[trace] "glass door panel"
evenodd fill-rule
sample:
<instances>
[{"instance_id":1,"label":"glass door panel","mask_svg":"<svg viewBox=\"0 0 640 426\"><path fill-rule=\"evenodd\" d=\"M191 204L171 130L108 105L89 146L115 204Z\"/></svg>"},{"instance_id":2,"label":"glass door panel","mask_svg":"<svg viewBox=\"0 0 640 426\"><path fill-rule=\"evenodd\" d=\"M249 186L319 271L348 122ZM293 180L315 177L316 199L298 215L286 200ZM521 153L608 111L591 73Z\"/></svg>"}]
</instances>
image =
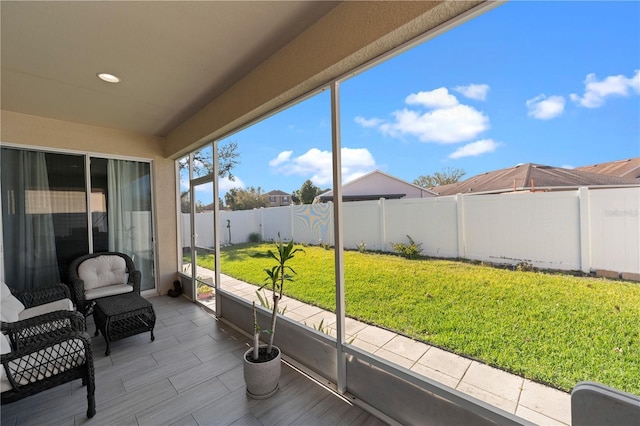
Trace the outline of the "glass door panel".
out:
<instances>
[{"instance_id":1,"label":"glass door panel","mask_svg":"<svg viewBox=\"0 0 640 426\"><path fill-rule=\"evenodd\" d=\"M125 253L131 257L137 269L141 271L141 290L150 290L155 288L154 255L150 163L133 161L96 158L91 158L91 199L93 248L94 252L112 251Z\"/></svg>"},{"instance_id":2,"label":"glass door panel","mask_svg":"<svg viewBox=\"0 0 640 426\"><path fill-rule=\"evenodd\" d=\"M65 281L68 264L73 258L88 252L84 157L77 155L59 154L2 147L1 151L2 221L4 280L11 287L25 290L47 286Z\"/></svg>"},{"instance_id":3,"label":"glass door panel","mask_svg":"<svg viewBox=\"0 0 640 426\"><path fill-rule=\"evenodd\" d=\"M194 246L195 262L192 260L192 270L195 270L196 300L214 309L215 265L215 243L216 233L214 229L213 186L213 181L207 181L203 183L193 184L191 193L194 201L193 206L193 231L192 235Z\"/></svg>"}]
</instances>

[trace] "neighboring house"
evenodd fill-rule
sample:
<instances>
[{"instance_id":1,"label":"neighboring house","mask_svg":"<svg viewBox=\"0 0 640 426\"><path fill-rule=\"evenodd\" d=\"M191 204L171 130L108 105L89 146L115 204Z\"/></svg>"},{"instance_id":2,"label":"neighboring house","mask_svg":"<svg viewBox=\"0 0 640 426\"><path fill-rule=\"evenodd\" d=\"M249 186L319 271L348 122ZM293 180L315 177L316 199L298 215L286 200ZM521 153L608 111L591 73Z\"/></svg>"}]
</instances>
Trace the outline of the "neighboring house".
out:
<instances>
[{"instance_id":1,"label":"neighboring house","mask_svg":"<svg viewBox=\"0 0 640 426\"><path fill-rule=\"evenodd\" d=\"M577 167L574 170L601 174L626 178L632 178L640 181L640 157L603 163L587 166Z\"/></svg>"},{"instance_id":2,"label":"neighboring house","mask_svg":"<svg viewBox=\"0 0 640 426\"><path fill-rule=\"evenodd\" d=\"M376 170L346 183L342 187L342 197L343 201L352 201L375 200L382 198L389 199L412 198L423 198L436 196L438 194L380 171ZM333 201L333 191L331 190L318 195L313 203Z\"/></svg>"},{"instance_id":3,"label":"neighboring house","mask_svg":"<svg viewBox=\"0 0 640 426\"><path fill-rule=\"evenodd\" d=\"M292 195L279 190L273 190L263 195L267 201L267 207L271 207L286 206L292 204Z\"/></svg>"},{"instance_id":4,"label":"neighboring house","mask_svg":"<svg viewBox=\"0 0 640 426\"><path fill-rule=\"evenodd\" d=\"M576 169L569 169L529 163L477 175L461 182L438 187L430 188L441 196L475 193L487 194L523 191L549 191L572 190L582 187L611 186L633 186L639 184L638 180L630 177L621 177L589 172Z\"/></svg>"}]
</instances>

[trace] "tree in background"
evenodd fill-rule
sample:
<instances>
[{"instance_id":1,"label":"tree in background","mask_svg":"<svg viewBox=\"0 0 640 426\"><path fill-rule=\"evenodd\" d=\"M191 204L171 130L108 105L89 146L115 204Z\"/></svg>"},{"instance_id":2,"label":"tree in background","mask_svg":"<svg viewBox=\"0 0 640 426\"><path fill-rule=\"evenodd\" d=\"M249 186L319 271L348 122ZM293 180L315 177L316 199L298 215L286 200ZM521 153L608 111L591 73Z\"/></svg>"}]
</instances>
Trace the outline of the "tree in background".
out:
<instances>
[{"instance_id":1,"label":"tree in background","mask_svg":"<svg viewBox=\"0 0 640 426\"><path fill-rule=\"evenodd\" d=\"M301 204L312 204L316 196L317 196L323 192L323 190L313 184L311 180L306 180L302 185L300 189L297 190L292 193L292 198Z\"/></svg>"},{"instance_id":2,"label":"tree in background","mask_svg":"<svg viewBox=\"0 0 640 426\"><path fill-rule=\"evenodd\" d=\"M221 179L226 177L233 182L235 178L232 173L233 168L240 163L239 158L239 153L237 149L237 142L233 141L230 141L223 145L221 143L218 147L218 175ZM194 153L194 159L193 163L194 167L194 172L198 175L203 176L213 172L213 161L201 150L199 150ZM180 159L180 168L183 169L188 166L188 156Z\"/></svg>"},{"instance_id":3,"label":"tree in background","mask_svg":"<svg viewBox=\"0 0 640 426\"><path fill-rule=\"evenodd\" d=\"M236 188L230 189L225 195L225 204L232 210L247 210L255 208L266 207L267 205L267 201L260 187L255 188L253 187L246 188L248 189Z\"/></svg>"},{"instance_id":4,"label":"tree in background","mask_svg":"<svg viewBox=\"0 0 640 426\"><path fill-rule=\"evenodd\" d=\"M422 175L415 179L413 183L426 189L445 185L459 182L460 180L467 173L462 169L460 169L447 167L442 169L442 171L433 173L432 175Z\"/></svg>"},{"instance_id":5,"label":"tree in background","mask_svg":"<svg viewBox=\"0 0 640 426\"><path fill-rule=\"evenodd\" d=\"M232 181L236 180L232 173L232 169L240 163L239 159L239 154L237 148L237 142L231 141L223 145L218 145L218 178L227 178ZM195 174L201 176L209 174L213 172L213 160L206 155L201 149L194 153L193 165ZM189 213L190 209L189 196L189 190L182 191L180 196L182 213ZM188 168L188 156L179 159L179 166L181 170ZM196 206L196 212L203 210L203 206ZM220 197L220 207L224 204Z\"/></svg>"}]
</instances>

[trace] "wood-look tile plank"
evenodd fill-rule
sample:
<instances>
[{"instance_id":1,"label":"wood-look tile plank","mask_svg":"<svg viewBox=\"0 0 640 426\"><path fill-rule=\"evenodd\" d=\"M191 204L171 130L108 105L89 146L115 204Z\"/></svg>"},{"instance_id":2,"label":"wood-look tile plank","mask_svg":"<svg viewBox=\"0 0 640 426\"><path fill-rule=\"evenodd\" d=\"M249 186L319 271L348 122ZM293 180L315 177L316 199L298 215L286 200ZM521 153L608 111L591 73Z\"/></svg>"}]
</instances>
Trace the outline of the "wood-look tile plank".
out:
<instances>
[{"instance_id":1,"label":"wood-look tile plank","mask_svg":"<svg viewBox=\"0 0 640 426\"><path fill-rule=\"evenodd\" d=\"M188 415L184 417L171 424L171 426L199 426L197 422L195 420L192 415Z\"/></svg>"},{"instance_id":2,"label":"wood-look tile plank","mask_svg":"<svg viewBox=\"0 0 640 426\"><path fill-rule=\"evenodd\" d=\"M193 416L199 425L212 425L223 426L232 424L247 416L255 418L251 413L251 407L260 403L251 399L246 396L246 389L242 387L214 401L210 402L199 409L193 412Z\"/></svg>"},{"instance_id":3,"label":"wood-look tile plank","mask_svg":"<svg viewBox=\"0 0 640 426\"><path fill-rule=\"evenodd\" d=\"M243 369L242 365L237 367L218 376L219 379L224 383L226 387L232 391L239 389L245 389L245 386L243 374Z\"/></svg>"},{"instance_id":4,"label":"wood-look tile plank","mask_svg":"<svg viewBox=\"0 0 640 426\"><path fill-rule=\"evenodd\" d=\"M137 419L140 426L153 426L168 425L229 393L229 390L217 378L213 378L196 386L192 387L172 398L170 403L161 403L141 411L136 414Z\"/></svg>"},{"instance_id":5,"label":"wood-look tile plank","mask_svg":"<svg viewBox=\"0 0 640 426\"><path fill-rule=\"evenodd\" d=\"M172 399L177 393L167 378L142 388L139 388L136 392L124 393L119 397L100 404L96 404L96 414L92 419L88 419L84 416L80 415L76 416L76 421L80 421L88 425L118 425L126 419L135 416L135 414L145 409L162 404L169 404Z\"/></svg>"},{"instance_id":6,"label":"wood-look tile plank","mask_svg":"<svg viewBox=\"0 0 640 426\"><path fill-rule=\"evenodd\" d=\"M186 370L174 375L170 376L169 379L177 391L180 392L191 387L199 384L233 369L241 364L237 358L231 354L227 353L221 355L211 362L202 363L196 367Z\"/></svg>"},{"instance_id":7,"label":"wood-look tile plank","mask_svg":"<svg viewBox=\"0 0 640 426\"><path fill-rule=\"evenodd\" d=\"M190 351L183 354L177 354L174 361L163 364L152 366L130 377L122 379L127 393L133 393L138 389L162 380L167 380L168 377L190 369L202 364Z\"/></svg>"},{"instance_id":8,"label":"wood-look tile plank","mask_svg":"<svg viewBox=\"0 0 640 426\"><path fill-rule=\"evenodd\" d=\"M259 421L265 425L295 424L296 420L310 410L317 404L329 395L327 391L306 377L293 370L289 367L283 365L280 383L280 387L277 393L270 398L268 403L258 405L250 411Z\"/></svg>"},{"instance_id":9,"label":"wood-look tile plank","mask_svg":"<svg viewBox=\"0 0 640 426\"><path fill-rule=\"evenodd\" d=\"M153 352L151 355L158 364L162 364L168 362L173 362L176 356L187 352L191 354L196 348L204 348L205 351L208 348L213 348L219 345L210 335L206 334L204 335L198 336L182 342L178 345L173 346Z\"/></svg>"}]
</instances>

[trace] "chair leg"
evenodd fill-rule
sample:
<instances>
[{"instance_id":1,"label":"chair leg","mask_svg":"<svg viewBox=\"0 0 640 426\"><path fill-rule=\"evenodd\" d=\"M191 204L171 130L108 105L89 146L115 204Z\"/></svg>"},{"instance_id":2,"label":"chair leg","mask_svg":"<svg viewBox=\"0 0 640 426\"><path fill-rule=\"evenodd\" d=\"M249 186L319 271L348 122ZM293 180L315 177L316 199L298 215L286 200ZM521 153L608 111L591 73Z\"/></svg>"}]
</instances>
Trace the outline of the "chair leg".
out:
<instances>
[{"instance_id":1,"label":"chair leg","mask_svg":"<svg viewBox=\"0 0 640 426\"><path fill-rule=\"evenodd\" d=\"M95 385L93 377L89 377L87 381L87 401L88 405L87 412L87 418L91 418L96 414L95 405Z\"/></svg>"},{"instance_id":2,"label":"chair leg","mask_svg":"<svg viewBox=\"0 0 640 426\"><path fill-rule=\"evenodd\" d=\"M87 412L87 417L91 418L95 415L96 411L95 406L95 370L94 368L91 347L86 347L87 355L85 367L86 369L86 373L83 378L83 383L86 383L87 391L87 401L88 405Z\"/></svg>"}]
</instances>

